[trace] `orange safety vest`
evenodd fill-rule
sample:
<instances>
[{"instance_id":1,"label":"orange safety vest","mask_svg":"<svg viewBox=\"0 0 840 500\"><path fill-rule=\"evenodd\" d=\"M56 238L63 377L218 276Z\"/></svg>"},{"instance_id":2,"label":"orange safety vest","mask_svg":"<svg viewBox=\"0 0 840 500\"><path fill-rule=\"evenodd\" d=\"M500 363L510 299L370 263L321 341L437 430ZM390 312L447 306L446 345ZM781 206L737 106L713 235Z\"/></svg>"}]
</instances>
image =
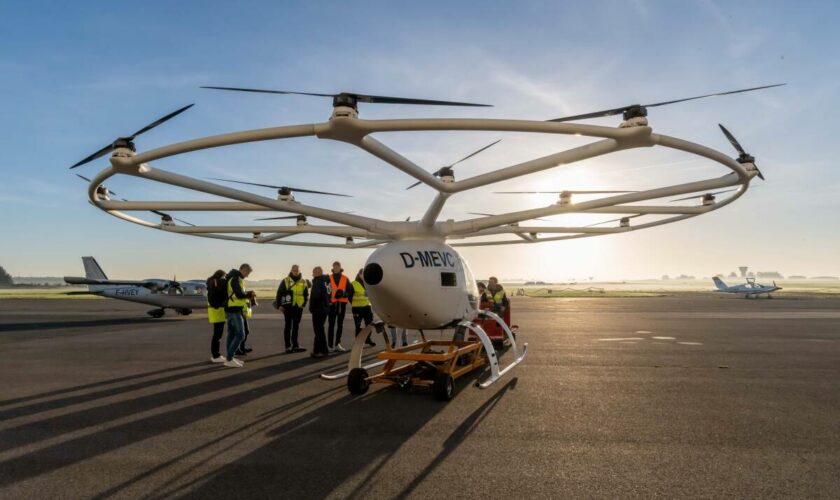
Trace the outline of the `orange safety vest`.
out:
<instances>
[{"instance_id":1,"label":"orange safety vest","mask_svg":"<svg viewBox=\"0 0 840 500\"><path fill-rule=\"evenodd\" d=\"M346 296L347 277L342 274L339 282L337 287L335 282L333 273L330 273L329 275L331 299L331 303L340 302L349 303L349 300ZM345 296L341 298L336 298L336 293L339 289L345 292Z\"/></svg>"}]
</instances>

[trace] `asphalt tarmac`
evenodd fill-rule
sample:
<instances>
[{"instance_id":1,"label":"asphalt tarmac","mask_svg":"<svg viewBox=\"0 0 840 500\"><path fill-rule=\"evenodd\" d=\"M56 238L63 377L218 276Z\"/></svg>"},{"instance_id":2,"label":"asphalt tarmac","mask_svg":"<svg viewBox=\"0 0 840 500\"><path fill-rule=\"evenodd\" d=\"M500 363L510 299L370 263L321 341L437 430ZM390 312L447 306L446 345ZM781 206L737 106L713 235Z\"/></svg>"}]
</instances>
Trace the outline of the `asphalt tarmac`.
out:
<instances>
[{"instance_id":1,"label":"asphalt tarmac","mask_svg":"<svg viewBox=\"0 0 840 500\"><path fill-rule=\"evenodd\" d=\"M772 300L749 300L709 293L650 298L520 299L513 301L513 318L530 350L526 360L496 384L483 391L460 379L455 400L443 404L422 391L411 393L375 386L365 397L350 397L342 383L319 380L320 372L341 369L346 354L315 362L305 354L282 355L281 315L263 305L252 322L251 347L244 369L228 369L209 363L210 328L203 315L150 319L144 306L107 300L0 300L0 497L5 498L216 498L590 498L759 497L838 498L840 494L840 298L780 295ZM309 315L303 321L302 345L311 349ZM352 323L348 315L345 346L351 342Z\"/></svg>"}]
</instances>

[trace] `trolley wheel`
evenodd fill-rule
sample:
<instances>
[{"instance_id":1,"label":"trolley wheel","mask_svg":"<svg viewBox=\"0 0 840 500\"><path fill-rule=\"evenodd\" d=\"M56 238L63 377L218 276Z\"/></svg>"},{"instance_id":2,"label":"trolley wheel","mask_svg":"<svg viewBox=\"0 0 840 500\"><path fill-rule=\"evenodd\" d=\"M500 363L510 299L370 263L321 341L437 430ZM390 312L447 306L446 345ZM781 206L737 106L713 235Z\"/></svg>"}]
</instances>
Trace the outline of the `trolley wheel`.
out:
<instances>
[{"instance_id":1,"label":"trolley wheel","mask_svg":"<svg viewBox=\"0 0 840 500\"><path fill-rule=\"evenodd\" d=\"M354 395L361 395L366 393L370 387L370 383L367 379L369 376L368 372L362 368L354 368L349 373L347 379L347 386L350 393Z\"/></svg>"},{"instance_id":2,"label":"trolley wheel","mask_svg":"<svg viewBox=\"0 0 840 500\"><path fill-rule=\"evenodd\" d=\"M433 394L436 399L442 401L449 401L453 398L454 392L454 378L448 373L440 372L435 375L432 387Z\"/></svg>"}]
</instances>

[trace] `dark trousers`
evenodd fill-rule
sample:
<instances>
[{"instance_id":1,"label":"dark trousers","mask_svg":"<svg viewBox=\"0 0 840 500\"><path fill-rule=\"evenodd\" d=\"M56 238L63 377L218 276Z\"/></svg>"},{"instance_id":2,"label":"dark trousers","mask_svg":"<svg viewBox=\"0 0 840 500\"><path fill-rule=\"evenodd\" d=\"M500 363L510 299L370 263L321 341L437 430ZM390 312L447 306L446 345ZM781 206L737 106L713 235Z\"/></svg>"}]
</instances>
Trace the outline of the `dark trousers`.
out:
<instances>
[{"instance_id":1,"label":"dark trousers","mask_svg":"<svg viewBox=\"0 0 840 500\"><path fill-rule=\"evenodd\" d=\"M319 312L312 312L312 318L314 334L313 354L328 354L328 349L326 339L326 335L324 326L327 319L327 313Z\"/></svg>"},{"instance_id":2,"label":"dark trousers","mask_svg":"<svg viewBox=\"0 0 840 500\"><path fill-rule=\"evenodd\" d=\"M299 307L289 306L284 306L284 317L285 321L284 330L284 341L286 349L295 348L299 348L298 338L299 326L302 316L303 309Z\"/></svg>"},{"instance_id":3,"label":"dark trousers","mask_svg":"<svg viewBox=\"0 0 840 500\"><path fill-rule=\"evenodd\" d=\"M218 358L220 355L220 343L224 332L225 322L219 322L217 323L213 323L213 335L211 341L211 356L214 358Z\"/></svg>"},{"instance_id":4,"label":"dark trousers","mask_svg":"<svg viewBox=\"0 0 840 500\"><path fill-rule=\"evenodd\" d=\"M343 329L343 324L347 306L347 302L335 302L330 304L328 327L328 333L329 347L332 348L341 342L341 338Z\"/></svg>"},{"instance_id":5,"label":"dark trousers","mask_svg":"<svg viewBox=\"0 0 840 500\"><path fill-rule=\"evenodd\" d=\"M362 329L362 323L363 321L365 326L369 326L373 321L373 315L371 306L365 306L363 307L352 307L352 312L355 328L355 334L358 338L359 333ZM369 336L366 340L367 344L372 342Z\"/></svg>"},{"instance_id":6,"label":"dark trousers","mask_svg":"<svg viewBox=\"0 0 840 500\"><path fill-rule=\"evenodd\" d=\"M246 347L246 342L250 332L248 320L243 315L244 337L240 345L239 350L243 352Z\"/></svg>"}]
</instances>

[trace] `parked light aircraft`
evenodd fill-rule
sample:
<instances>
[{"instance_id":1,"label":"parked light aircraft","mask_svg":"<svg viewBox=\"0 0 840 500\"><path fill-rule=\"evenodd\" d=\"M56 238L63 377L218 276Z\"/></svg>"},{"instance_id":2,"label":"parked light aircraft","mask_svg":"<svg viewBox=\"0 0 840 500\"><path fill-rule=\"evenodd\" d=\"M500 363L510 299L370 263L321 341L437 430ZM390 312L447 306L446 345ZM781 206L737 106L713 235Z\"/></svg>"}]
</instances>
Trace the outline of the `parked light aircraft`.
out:
<instances>
[{"instance_id":1,"label":"parked light aircraft","mask_svg":"<svg viewBox=\"0 0 840 500\"><path fill-rule=\"evenodd\" d=\"M359 117L359 105L394 104L461 106L487 106L480 104L348 93L314 93L232 87L205 87L219 90L332 98L333 113L327 121L235 132L189 140L138 153L134 139L187 110L191 105L179 109L126 136L122 136L70 167L75 168L110 154L110 164L93 178L87 190L91 203L115 217L143 226L174 233L255 244L375 250L364 265L364 277L374 310L388 325L419 330L453 328L457 332L447 348L459 356L435 355L432 342L420 343L430 351L409 355L403 352L380 354L382 360L410 359L423 361L408 367L423 372L436 367L433 389L445 399L451 398L452 374L462 373L457 364L443 367L440 362L464 359L460 350L478 347L463 345L467 329L483 344L491 374L479 387L488 387L525 358L527 343L518 347L510 330L497 315L478 309L476 284L466 262L453 247L523 244L574 239L643 229L684 220L724 207L744 195L754 177L764 178L754 159L724 126L719 128L738 154L736 158L705 146L655 132L648 122L648 108L781 86L777 84L642 105L638 104L549 120L453 118L367 120ZM275 191L272 197L158 168L153 162L185 153L243 143L314 136L359 148L434 190L434 195L420 221L389 220L341 212L295 199L321 194L282 185L223 180ZM620 151L654 146L668 148L718 163L729 171L726 175L668 186L622 192L561 190L555 202L545 206L463 220L440 219L449 198L479 188ZM431 172L379 141L379 133L414 131L482 131L551 134L596 138L593 142L456 181L454 162ZM128 213L151 210L204 212L269 211L299 214L294 225L272 224L182 226L171 218L153 222ZM221 197L227 201L119 201L103 195L102 184L115 175L144 179ZM612 214L621 217L608 226L542 225L522 224L543 217L573 213ZM381 380L385 375L370 375L362 365L362 343L357 336L347 369L348 387L353 394L363 394L369 383ZM502 369L481 321L496 321L508 336L514 360ZM623 115L619 127L568 122ZM638 203L693 194L701 204ZM304 234L341 239L335 242L298 240ZM733 187L736 192L724 199L716 199L717 190ZM359 334L365 338L374 330L385 331L380 325L370 325ZM325 220L333 224L310 223L309 218Z\"/></svg>"},{"instance_id":2,"label":"parked light aircraft","mask_svg":"<svg viewBox=\"0 0 840 500\"><path fill-rule=\"evenodd\" d=\"M82 257L85 270L85 277L64 277L65 282L69 284L88 286L88 293L105 297L151 305L158 307L147 312L151 317L160 318L165 314L165 309L172 309L182 315L190 315L193 309L206 307L206 285L204 280L193 280L181 282L165 279L125 280L109 280L93 256Z\"/></svg>"},{"instance_id":3,"label":"parked light aircraft","mask_svg":"<svg viewBox=\"0 0 840 500\"><path fill-rule=\"evenodd\" d=\"M756 283L754 278L746 277L746 283L738 285L728 286L718 277L714 277L713 280L717 288L716 292L743 294L745 298L757 298L762 294L766 294L768 298L772 298L771 293L783 289L778 287L774 281L772 286L768 285L763 285Z\"/></svg>"}]
</instances>

